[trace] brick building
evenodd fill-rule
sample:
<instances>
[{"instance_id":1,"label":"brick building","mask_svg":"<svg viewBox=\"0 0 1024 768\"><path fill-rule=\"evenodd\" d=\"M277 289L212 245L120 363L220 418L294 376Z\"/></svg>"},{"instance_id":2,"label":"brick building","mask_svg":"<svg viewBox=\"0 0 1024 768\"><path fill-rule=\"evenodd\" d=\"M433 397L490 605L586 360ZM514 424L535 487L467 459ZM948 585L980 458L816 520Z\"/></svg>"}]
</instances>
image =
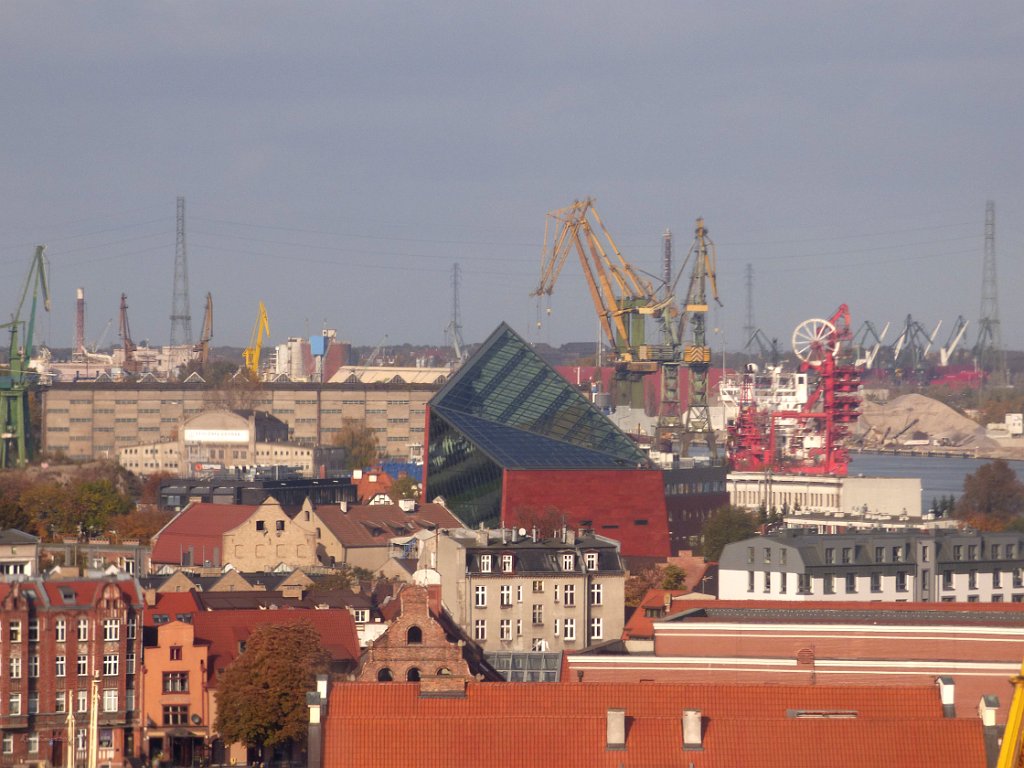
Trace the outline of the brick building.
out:
<instances>
[{"instance_id":1,"label":"brick building","mask_svg":"<svg viewBox=\"0 0 1024 768\"><path fill-rule=\"evenodd\" d=\"M141 621L144 601L136 580L120 577L97 579L44 580L39 578L0 584L0 652L4 672L0 677L0 766L48 761L61 766L67 759L68 717L74 715L74 744L70 745L78 762L85 762L87 751L87 731L93 696L98 697L98 763L113 766L127 766L138 750L141 724Z\"/></svg>"}]
</instances>

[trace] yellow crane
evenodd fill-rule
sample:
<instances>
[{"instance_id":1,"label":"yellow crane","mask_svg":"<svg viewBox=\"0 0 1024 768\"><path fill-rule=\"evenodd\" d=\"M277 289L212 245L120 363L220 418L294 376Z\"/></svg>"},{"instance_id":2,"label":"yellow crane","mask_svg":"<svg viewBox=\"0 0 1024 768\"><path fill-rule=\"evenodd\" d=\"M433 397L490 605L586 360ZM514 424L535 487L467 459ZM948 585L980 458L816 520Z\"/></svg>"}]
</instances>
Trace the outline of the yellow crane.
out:
<instances>
[{"instance_id":1,"label":"yellow crane","mask_svg":"<svg viewBox=\"0 0 1024 768\"><path fill-rule=\"evenodd\" d=\"M269 322L264 302L261 299L256 322L252 331L249 345L244 351L245 366L255 378L259 378L259 366L263 337L270 334Z\"/></svg>"},{"instance_id":2,"label":"yellow crane","mask_svg":"<svg viewBox=\"0 0 1024 768\"><path fill-rule=\"evenodd\" d=\"M205 368L209 357L209 343L213 334L213 302L211 293L207 293L203 325L201 339L194 349L200 364ZM259 354L257 350L257 364ZM265 311L263 316L265 319Z\"/></svg>"},{"instance_id":3,"label":"yellow crane","mask_svg":"<svg viewBox=\"0 0 1024 768\"><path fill-rule=\"evenodd\" d=\"M1022 752L1022 738L1024 738L1024 664L1022 664L1020 675L1014 676L1010 681L1014 687L1014 691L1010 707L1007 716L1007 721L1002 741L1000 753L996 764L998 768L1019 768L1024 762L1024 752Z\"/></svg>"}]
</instances>

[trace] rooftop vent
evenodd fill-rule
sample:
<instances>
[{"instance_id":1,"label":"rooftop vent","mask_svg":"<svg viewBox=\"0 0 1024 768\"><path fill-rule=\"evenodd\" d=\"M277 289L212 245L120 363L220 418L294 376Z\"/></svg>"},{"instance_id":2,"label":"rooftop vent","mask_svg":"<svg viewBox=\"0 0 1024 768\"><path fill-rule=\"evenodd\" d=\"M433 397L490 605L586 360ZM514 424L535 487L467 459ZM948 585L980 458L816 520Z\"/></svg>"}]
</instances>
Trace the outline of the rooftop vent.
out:
<instances>
[{"instance_id":1,"label":"rooftop vent","mask_svg":"<svg viewBox=\"0 0 1024 768\"><path fill-rule=\"evenodd\" d=\"M682 724L683 738L683 749L686 751L703 751L702 738L702 729L703 723L701 710L688 709L683 712Z\"/></svg>"},{"instance_id":2,"label":"rooftop vent","mask_svg":"<svg viewBox=\"0 0 1024 768\"><path fill-rule=\"evenodd\" d=\"M606 738L606 750L626 750L626 718L625 709L607 709L607 715Z\"/></svg>"}]
</instances>

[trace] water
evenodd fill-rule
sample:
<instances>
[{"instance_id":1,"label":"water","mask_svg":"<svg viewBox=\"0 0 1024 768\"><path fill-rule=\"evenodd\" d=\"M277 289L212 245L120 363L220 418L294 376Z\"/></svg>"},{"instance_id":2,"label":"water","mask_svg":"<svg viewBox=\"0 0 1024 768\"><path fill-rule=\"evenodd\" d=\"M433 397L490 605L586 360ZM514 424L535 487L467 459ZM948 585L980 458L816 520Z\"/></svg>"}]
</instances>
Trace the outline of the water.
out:
<instances>
[{"instance_id":1,"label":"water","mask_svg":"<svg viewBox=\"0 0 1024 768\"><path fill-rule=\"evenodd\" d=\"M934 499L951 495L957 498L962 495L964 478L989 461L982 459L951 457L921 457L863 453L852 454L849 472L851 476L903 477L920 478L922 483L922 509L926 512ZM1024 461L1008 461L1009 466L1014 470L1018 478L1024 481Z\"/></svg>"}]
</instances>

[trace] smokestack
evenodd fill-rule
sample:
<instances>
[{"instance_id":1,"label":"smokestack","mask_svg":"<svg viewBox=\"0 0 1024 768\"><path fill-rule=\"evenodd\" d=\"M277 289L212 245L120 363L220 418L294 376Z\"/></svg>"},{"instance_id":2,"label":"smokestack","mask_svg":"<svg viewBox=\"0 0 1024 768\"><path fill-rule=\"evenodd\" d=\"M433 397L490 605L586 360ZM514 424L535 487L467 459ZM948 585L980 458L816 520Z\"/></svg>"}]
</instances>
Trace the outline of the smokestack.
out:
<instances>
[{"instance_id":1,"label":"smokestack","mask_svg":"<svg viewBox=\"0 0 1024 768\"><path fill-rule=\"evenodd\" d=\"M939 688L944 717L951 718L956 716L955 705L955 686L954 679L949 676L941 676L936 679L936 683Z\"/></svg>"},{"instance_id":2,"label":"smokestack","mask_svg":"<svg viewBox=\"0 0 1024 768\"><path fill-rule=\"evenodd\" d=\"M703 750L702 741L702 716L700 710L688 709L683 712L682 724L683 736L683 749L686 751L699 751Z\"/></svg>"},{"instance_id":3,"label":"smokestack","mask_svg":"<svg viewBox=\"0 0 1024 768\"><path fill-rule=\"evenodd\" d=\"M606 750L625 750L626 746L626 724L625 709L608 709L607 714L606 743Z\"/></svg>"},{"instance_id":4,"label":"smokestack","mask_svg":"<svg viewBox=\"0 0 1024 768\"><path fill-rule=\"evenodd\" d=\"M74 354L82 354L85 352L85 333L84 329L85 317L85 307L84 288L80 287L76 289L76 313L75 336L75 341Z\"/></svg>"}]
</instances>

